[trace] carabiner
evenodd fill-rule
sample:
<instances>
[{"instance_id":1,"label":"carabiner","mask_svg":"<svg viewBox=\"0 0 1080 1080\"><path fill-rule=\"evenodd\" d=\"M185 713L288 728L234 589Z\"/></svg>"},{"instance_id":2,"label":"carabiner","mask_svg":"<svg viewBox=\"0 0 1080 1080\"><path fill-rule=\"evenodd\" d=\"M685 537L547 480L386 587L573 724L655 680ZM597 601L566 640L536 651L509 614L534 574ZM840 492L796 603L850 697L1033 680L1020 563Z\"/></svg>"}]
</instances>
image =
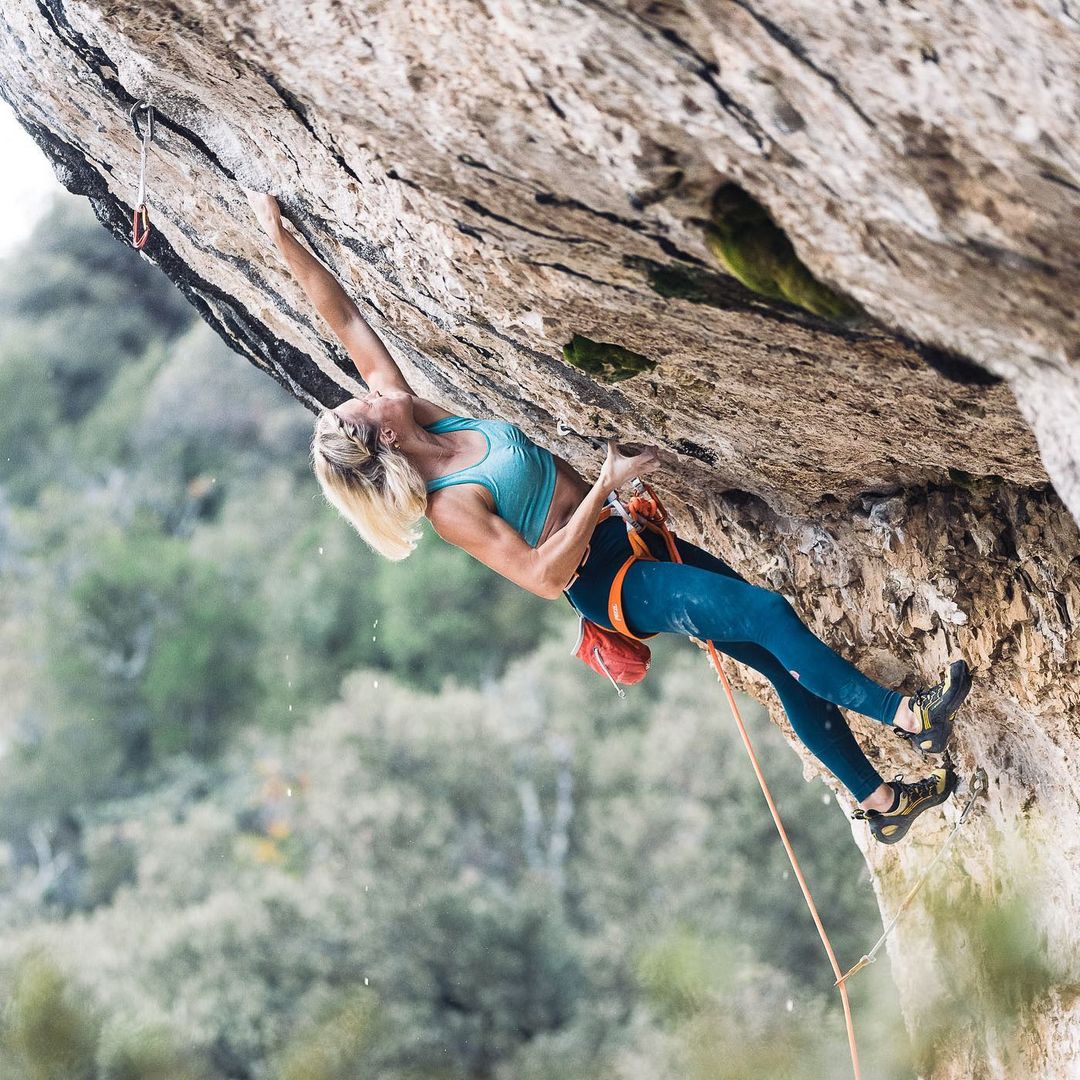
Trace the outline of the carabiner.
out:
<instances>
[{"instance_id":1,"label":"carabiner","mask_svg":"<svg viewBox=\"0 0 1080 1080\"><path fill-rule=\"evenodd\" d=\"M148 210L145 204L141 204L133 211L132 240L133 247L138 250L143 249L151 232Z\"/></svg>"},{"instance_id":2,"label":"carabiner","mask_svg":"<svg viewBox=\"0 0 1080 1080\"><path fill-rule=\"evenodd\" d=\"M129 110L129 115L136 138L141 141L146 142L152 141L154 134L154 119L153 108L148 102L136 101ZM140 131L137 114L139 110L146 110L146 134Z\"/></svg>"}]
</instances>

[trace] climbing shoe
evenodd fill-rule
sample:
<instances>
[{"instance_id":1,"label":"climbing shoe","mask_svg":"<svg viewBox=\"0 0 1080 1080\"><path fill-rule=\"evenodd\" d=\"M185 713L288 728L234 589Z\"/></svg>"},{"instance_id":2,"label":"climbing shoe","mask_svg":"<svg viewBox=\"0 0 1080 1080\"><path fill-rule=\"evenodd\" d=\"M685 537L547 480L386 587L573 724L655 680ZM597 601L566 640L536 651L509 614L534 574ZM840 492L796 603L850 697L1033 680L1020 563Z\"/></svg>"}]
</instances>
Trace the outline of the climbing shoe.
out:
<instances>
[{"instance_id":1,"label":"climbing shoe","mask_svg":"<svg viewBox=\"0 0 1080 1080\"><path fill-rule=\"evenodd\" d=\"M929 777L913 783L904 783L901 776L897 776L891 785L896 796L896 805L888 812L858 809L852 817L857 820L866 820L875 839L889 845L902 839L917 816L926 810L947 800L957 786L957 775L950 766L933 771Z\"/></svg>"},{"instance_id":2,"label":"climbing shoe","mask_svg":"<svg viewBox=\"0 0 1080 1080\"><path fill-rule=\"evenodd\" d=\"M916 732L910 732L898 727L894 728L900 736L907 739L922 753L939 754L944 752L953 727L952 717L965 700L971 686L971 678L965 660L957 660L950 665L943 682L915 694L912 699L912 707L921 726Z\"/></svg>"}]
</instances>

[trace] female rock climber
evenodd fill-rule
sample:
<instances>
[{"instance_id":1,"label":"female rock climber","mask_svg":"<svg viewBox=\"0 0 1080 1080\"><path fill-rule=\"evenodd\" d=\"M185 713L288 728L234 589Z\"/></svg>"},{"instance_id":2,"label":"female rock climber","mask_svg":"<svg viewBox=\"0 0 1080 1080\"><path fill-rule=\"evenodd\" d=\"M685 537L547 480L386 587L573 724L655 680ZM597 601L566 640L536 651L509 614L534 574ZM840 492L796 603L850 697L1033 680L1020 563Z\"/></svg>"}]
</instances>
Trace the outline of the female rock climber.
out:
<instances>
[{"instance_id":1,"label":"female rock climber","mask_svg":"<svg viewBox=\"0 0 1080 1080\"><path fill-rule=\"evenodd\" d=\"M386 348L332 274L284 227L276 199L249 191L252 208L307 296L349 352L370 392L319 414L311 442L311 463L324 494L370 546L390 559L402 559L416 547L418 522L426 515L438 534L506 578L543 598L565 594L583 616L610 630L606 603L614 575L631 554L624 524L617 516L596 524L604 501L632 477L651 473L660 464L656 447L630 457L619 454L613 442L596 481L590 487L568 463L535 444L516 425L455 415L415 394ZM676 633L713 641L720 650L764 675L775 687L795 732L810 751L848 788L877 840L891 844L903 838L916 816L949 798L957 782L948 766L915 783L884 782L862 752L837 707L853 710L889 725L925 753L942 753L971 681L964 661L955 661L941 683L909 697L876 684L815 637L780 594L748 583L724 561L679 539L683 563L639 560L627 572L622 589L623 615L635 634Z\"/></svg>"}]
</instances>

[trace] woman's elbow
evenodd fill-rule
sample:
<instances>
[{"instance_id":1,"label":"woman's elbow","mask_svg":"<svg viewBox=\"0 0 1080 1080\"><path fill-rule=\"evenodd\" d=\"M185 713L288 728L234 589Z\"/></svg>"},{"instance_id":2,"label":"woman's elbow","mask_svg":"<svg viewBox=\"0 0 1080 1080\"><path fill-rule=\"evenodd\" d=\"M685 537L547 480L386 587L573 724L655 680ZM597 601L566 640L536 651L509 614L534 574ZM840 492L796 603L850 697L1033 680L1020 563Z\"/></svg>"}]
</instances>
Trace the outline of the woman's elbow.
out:
<instances>
[{"instance_id":1,"label":"woman's elbow","mask_svg":"<svg viewBox=\"0 0 1080 1080\"><path fill-rule=\"evenodd\" d=\"M557 599L563 594L566 583L555 579L547 574L541 574L536 579L531 591L536 595L549 600Z\"/></svg>"}]
</instances>

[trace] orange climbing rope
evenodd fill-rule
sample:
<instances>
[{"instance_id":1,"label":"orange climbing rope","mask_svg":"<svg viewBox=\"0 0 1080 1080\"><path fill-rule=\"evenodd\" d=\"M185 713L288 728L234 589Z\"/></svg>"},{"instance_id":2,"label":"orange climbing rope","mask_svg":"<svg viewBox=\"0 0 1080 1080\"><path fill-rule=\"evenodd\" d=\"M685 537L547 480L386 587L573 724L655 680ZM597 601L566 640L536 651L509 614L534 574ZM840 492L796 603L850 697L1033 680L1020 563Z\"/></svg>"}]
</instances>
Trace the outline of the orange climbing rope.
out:
<instances>
[{"instance_id":1,"label":"orange climbing rope","mask_svg":"<svg viewBox=\"0 0 1080 1080\"><path fill-rule=\"evenodd\" d=\"M835 954L760 766L715 646L709 641L705 643L712 665L723 688L750 761L797 880L824 947L836 979L843 1006L854 1078L861 1080L851 1008L844 975L837 961ZM662 537L673 562L683 562L675 544L674 535L667 524L667 514L653 490L638 478L632 482L634 494L627 504L629 534L635 554L643 558L653 558L639 533L641 528L648 528Z\"/></svg>"}]
</instances>

